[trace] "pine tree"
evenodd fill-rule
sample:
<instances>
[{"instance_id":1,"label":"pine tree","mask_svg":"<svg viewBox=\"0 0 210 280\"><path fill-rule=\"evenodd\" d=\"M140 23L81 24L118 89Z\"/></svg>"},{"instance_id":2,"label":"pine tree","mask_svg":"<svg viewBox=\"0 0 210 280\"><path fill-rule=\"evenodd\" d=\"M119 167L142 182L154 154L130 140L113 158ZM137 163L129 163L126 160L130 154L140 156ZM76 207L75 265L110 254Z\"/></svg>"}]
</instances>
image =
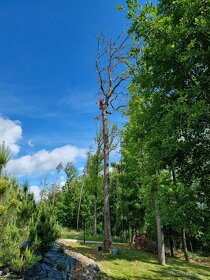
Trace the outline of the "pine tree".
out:
<instances>
[{"instance_id":1,"label":"pine tree","mask_svg":"<svg viewBox=\"0 0 210 280\"><path fill-rule=\"evenodd\" d=\"M60 236L60 230L57 222L55 217L53 213L53 209L45 203L42 203L38 205L38 211L36 216L31 222L31 233L30 240L31 240L33 244L34 242L38 245L36 249L41 253L42 261L44 261L44 257L46 253L50 250L52 246L54 241Z\"/></svg>"}]
</instances>

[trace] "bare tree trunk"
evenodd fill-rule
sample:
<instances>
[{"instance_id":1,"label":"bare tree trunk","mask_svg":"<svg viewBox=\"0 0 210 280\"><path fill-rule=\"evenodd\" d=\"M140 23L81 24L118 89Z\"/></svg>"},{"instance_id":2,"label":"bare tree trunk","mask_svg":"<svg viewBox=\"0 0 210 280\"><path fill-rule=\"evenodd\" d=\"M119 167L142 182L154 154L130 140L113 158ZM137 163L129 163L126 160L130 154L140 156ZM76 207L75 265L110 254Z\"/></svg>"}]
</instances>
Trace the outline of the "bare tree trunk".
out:
<instances>
[{"instance_id":1,"label":"bare tree trunk","mask_svg":"<svg viewBox=\"0 0 210 280\"><path fill-rule=\"evenodd\" d=\"M174 249L173 251L174 247L173 241L173 237L170 233L169 241L170 245L170 253L173 258L174 256Z\"/></svg>"},{"instance_id":2,"label":"bare tree trunk","mask_svg":"<svg viewBox=\"0 0 210 280\"><path fill-rule=\"evenodd\" d=\"M56 194L57 182L53 185L52 190L53 197L52 200L52 205L54 208L55 204L55 198Z\"/></svg>"},{"instance_id":3,"label":"bare tree trunk","mask_svg":"<svg viewBox=\"0 0 210 280\"><path fill-rule=\"evenodd\" d=\"M164 239L164 235L161 224L161 219L160 215L158 199L157 200L156 194L154 194L154 198L155 214L157 230L158 244L158 260L159 264L164 265L165 265L165 250Z\"/></svg>"},{"instance_id":4,"label":"bare tree trunk","mask_svg":"<svg viewBox=\"0 0 210 280\"><path fill-rule=\"evenodd\" d=\"M108 120L106 114L106 110L107 106L106 105L102 105L101 107L102 113L103 133L104 149L104 248L105 252L110 250L111 242L111 231L110 212L110 207L109 203L110 199L109 188L109 147L108 128Z\"/></svg>"},{"instance_id":5,"label":"bare tree trunk","mask_svg":"<svg viewBox=\"0 0 210 280\"><path fill-rule=\"evenodd\" d=\"M52 205L54 208L55 204L55 189L53 189L53 196Z\"/></svg>"},{"instance_id":6,"label":"bare tree trunk","mask_svg":"<svg viewBox=\"0 0 210 280\"><path fill-rule=\"evenodd\" d=\"M97 234L97 206L98 190L98 180L99 168L99 164L100 148L99 147L100 145L98 141L98 146L96 156L97 156L96 161L96 172L95 170L96 180L94 194L94 236L98 235Z\"/></svg>"},{"instance_id":7,"label":"bare tree trunk","mask_svg":"<svg viewBox=\"0 0 210 280\"><path fill-rule=\"evenodd\" d=\"M117 172L118 172L117 174L116 187L115 191L116 195L116 200L115 215L115 221L114 232L114 236L117 236L118 220L119 215L120 217L119 213L119 210L118 205L119 199L118 195L119 197L118 193L119 195L119 179L118 174L119 176L119 171L117 167Z\"/></svg>"},{"instance_id":8,"label":"bare tree trunk","mask_svg":"<svg viewBox=\"0 0 210 280\"><path fill-rule=\"evenodd\" d=\"M79 219L81 204L82 197L83 187L84 183L82 183L80 191L80 196L78 208L77 221L77 231L79 228Z\"/></svg>"},{"instance_id":9,"label":"bare tree trunk","mask_svg":"<svg viewBox=\"0 0 210 280\"><path fill-rule=\"evenodd\" d=\"M98 235L97 234L97 186L96 186L94 194L94 236Z\"/></svg>"},{"instance_id":10,"label":"bare tree trunk","mask_svg":"<svg viewBox=\"0 0 210 280\"><path fill-rule=\"evenodd\" d=\"M126 228L124 219L123 217L122 224L122 241L125 242L126 242Z\"/></svg>"},{"instance_id":11,"label":"bare tree trunk","mask_svg":"<svg viewBox=\"0 0 210 280\"><path fill-rule=\"evenodd\" d=\"M190 250L193 254L193 248L191 238L189 241L190 249Z\"/></svg>"},{"instance_id":12,"label":"bare tree trunk","mask_svg":"<svg viewBox=\"0 0 210 280\"><path fill-rule=\"evenodd\" d=\"M172 239L175 252L177 249L177 244L176 240L175 240L173 235L172 234Z\"/></svg>"},{"instance_id":13,"label":"bare tree trunk","mask_svg":"<svg viewBox=\"0 0 210 280\"><path fill-rule=\"evenodd\" d=\"M185 259L188 263L189 261L189 255L187 247L186 237L186 233L185 228L183 228L182 233L182 238L183 248Z\"/></svg>"}]
</instances>

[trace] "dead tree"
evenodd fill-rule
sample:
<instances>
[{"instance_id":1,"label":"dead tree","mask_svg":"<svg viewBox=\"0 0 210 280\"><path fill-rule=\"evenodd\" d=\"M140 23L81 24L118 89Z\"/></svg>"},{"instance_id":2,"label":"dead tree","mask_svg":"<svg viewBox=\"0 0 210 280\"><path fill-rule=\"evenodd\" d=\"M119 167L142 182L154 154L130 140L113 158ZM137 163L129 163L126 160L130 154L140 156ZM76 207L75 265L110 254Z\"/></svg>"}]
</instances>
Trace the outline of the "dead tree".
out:
<instances>
[{"instance_id":1,"label":"dead tree","mask_svg":"<svg viewBox=\"0 0 210 280\"><path fill-rule=\"evenodd\" d=\"M119 97L125 95L123 86L128 78L128 74L124 72L126 59L128 59L126 41L127 43L127 38L121 38L124 36L119 36L116 41L110 40L106 40L103 35L97 38L98 42L98 47L96 61L96 69L98 74L100 91L99 96L99 108L101 111L102 124L103 142L104 164L104 250L109 251L111 244L111 224L110 219L109 176L109 167L110 141L109 136L108 115L111 115L114 110L118 110L124 106L119 105Z\"/></svg>"},{"instance_id":2,"label":"dead tree","mask_svg":"<svg viewBox=\"0 0 210 280\"><path fill-rule=\"evenodd\" d=\"M94 225L93 229L94 235L95 237L97 234L97 209L98 189L98 177L101 170L100 166L104 158L103 149L103 143L104 145L103 139L103 135L101 127L100 126L100 130L96 133L95 141L96 147L96 151L92 158L94 158L94 175L95 179L94 186L94 216L93 214L94 220ZM113 125L109 132L108 136L109 140L109 152L116 149L118 145L119 131L117 125ZM95 119L99 120L98 117Z\"/></svg>"},{"instance_id":3,"label":"dead tree","mask_svg":"<svg viewBox=\"0 0 210 280\"><path fill-rule=\"evenodd\" d=\"M95 155L95 178L96 180L94 190L94 236L98 235L97 234L97 208L98 190L98 178L100 170L100 163L101 163L103 158L102 151L102 147L103 143L102 134L101 132L97 132L97 134L95 140L97 147Z\"/></svg>"}]
</instances>

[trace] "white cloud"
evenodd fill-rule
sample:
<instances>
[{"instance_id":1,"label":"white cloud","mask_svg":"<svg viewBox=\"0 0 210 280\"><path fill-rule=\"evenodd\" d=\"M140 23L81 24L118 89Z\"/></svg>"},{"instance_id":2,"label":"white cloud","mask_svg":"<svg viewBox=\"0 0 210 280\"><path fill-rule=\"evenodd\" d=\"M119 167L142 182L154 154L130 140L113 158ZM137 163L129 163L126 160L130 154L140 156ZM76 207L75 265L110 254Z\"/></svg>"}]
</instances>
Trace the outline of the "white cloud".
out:
<instances>
[{"instance_id":1,"label":"white cloud","mask_svg":"<svg viewBox=\"0 0 210 280\"><path fill-rule=\"evenodd\" d=\"M30 192L34 194L35 201L38 202L39 202L41 197L40 196L40 188L39 187L34 185L35 186L31 186L30 188Z\"/></svg>"},{"instance_id":2,"label":"white cloud","mask_svg":"<svg viewBox=\"0 0 210 280\"><path fill-rule=\"evenodd\" d=\"M34 145L31 139L30 141L29 139L28 144L30 147L34 147Z\"/></svg>"},{"instance_id":3,"label":"white cloud","mask_svg":"<svg viewBox=\"0 0 210 280\"><path fill-rule=\"evenodd\" d=\"M7 171L18 177L19 176L36 175L40 175L49 171L55 168L61 161L65 166L67 162L73 161L74 162L78 157L85 158L87 150L85 149L69 145L65 145L65 146L55 149L51 151L42 150L32 155L28 155L18 158L19 159L14 159L9 162L7 167Z\"/></svg>"},{"instance_id":4,"label":"white cloud","mask_svg":"<svg viewBox=\"0 0 210 280\"><path fill-rule=\"evenodd\" d=\"M3 141L5 141L5 145L8 146L12 154L15 155L19 152L20 148L20 147L17 143L22 137L22 129L19 121L14 121L0 117L0 143L1 145Z\"/></svg>"}]
</instances>

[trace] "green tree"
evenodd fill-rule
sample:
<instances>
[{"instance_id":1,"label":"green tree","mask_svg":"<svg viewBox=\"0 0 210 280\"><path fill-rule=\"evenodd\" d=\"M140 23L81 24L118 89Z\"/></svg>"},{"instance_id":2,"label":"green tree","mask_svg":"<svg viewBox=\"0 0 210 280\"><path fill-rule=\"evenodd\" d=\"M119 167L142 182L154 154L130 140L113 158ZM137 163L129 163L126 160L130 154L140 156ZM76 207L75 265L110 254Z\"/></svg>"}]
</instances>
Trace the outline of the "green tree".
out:
<instances>
[{"instance_id":1,"label":"green tree","mask_svg":"<svg viewBox=\"0 0 210 280\"><path fill-rule=\"evenodd\" d=\"M144 9L137 6L136 1L127 1L130 8L129 16L132 17L132 25L130 31L136 37L132 52L140 52L136 67L136 84L139 89L139 93L147 98L147 104L150 108L151 116L151 123L157 119L159 120L153 123L156 127L156 131L163 136L158 139L160 148L164 148L161 159L172 168L174 166L179 168L179 174L186 183L190 183L196 178L201 179L204 192L209 181L208 162L209 162L208 151L210 140L210 120L209 116L210 108L210 103L208 91L210 83L209 78L209 40L208 32L210 25L209 21L210 17L209 12L210 4L209 0L200 1L196 0L191 1L183 0L179 1L160 1L158 6L154 6L147 4ZM140 50L134 48L138 43L142 43Z\"/></svg>"},{"instance_id":2,"label":"green tree","mask_svg":"<svg viewBox=\"0 0 210 280\"><path fill-rule=\"evenodd\" d=\"M37 248L36 249L41 253L42 261L44 260L44 257L46 253L50 250L55 240L60 237L60 229L55 217L54 214L52 207L51 207L45 203L40 203L38 206L38 210L36 216L31 221L31 226L30 239L32 242L37 244Z\"/></svg>"},{"instance_id":3,"label":"green tree","mask_svg":"<svg viewBox=\"0 0 210 280\"><path fill-rule=\"evenodd\" d=\"M65 184L64 188L68 187L73 181L75 179L78 177L78 172L73 163L74 162L68 162L64 170L66 174L67 178L66 184Z\"/></svg>"},{"instance_id":4,"label":"green tree","mask_svg":"<svg viewBox=\"0 0 210 280\"><path fill-rule=\"evenodd\" d=\"M187 196L190 192L190 188L195 181L199 184L200 197L196 202L209 206L209 196L207 192L209 181L208 165L209 161L208 151L210 142L209 112L210 112L208 91L209 87L209 38L208 34L209 26L209 0L200 1L196 0L190 1L185 0L177 1L159 1L157 7L147 3L143 8L134 0L128 0L128 18L132 20L130 32L133 36L133 44L131 52L136 61L132 70L133 81L130 87L131 95L131 100L129 114L129 123L127 129L127 141L130 152L136 151L141 160L137 161L139 168L143 171L142 178L152 177L156 179L155 196L159 202L159 174L164 170L168 170L176 181L182 183L185 189L185 201L177 199L179 208L185 209L187 217ZM202 203L202 191L206 196L206 200ZM162 204L158 212L163 217ZM154 187L149 191L154 194ZM161 221L163 229L164 219Z\"/></svg>"},{"instance_id":5,"label":"green tree","mask_svg":"<svg viewBox=\"0 0 210 280\"><path fill-rule=\"evenodd\" d=\"M26 189L25 190L20 186L15 178L11 178L5 176L5 177L0 179L0 202L1 200L0 209L0 265L4 267L7 270L15 272L21 275L24 271L24 269L34 265L37 260L37 258L34 254L33 248L29 248L25 245L28 240L29 234L29 227L30 215L34 213L34 209L33 198L32 201L32 205L30 202L30 194L27 194Z\"/></svg>"},{"instance_id":6,"label":"green tree","mask_svg":"<svg viewBox=\"0 0 210 280\"><path fill-rule=\"evenodd\" d=\"M5 142L3 142L0 146L0 178L2 177L2 173L3 169L7 164L11 157L11 153L8 147L5 146Z\"/></svg>"}]
</instances>

